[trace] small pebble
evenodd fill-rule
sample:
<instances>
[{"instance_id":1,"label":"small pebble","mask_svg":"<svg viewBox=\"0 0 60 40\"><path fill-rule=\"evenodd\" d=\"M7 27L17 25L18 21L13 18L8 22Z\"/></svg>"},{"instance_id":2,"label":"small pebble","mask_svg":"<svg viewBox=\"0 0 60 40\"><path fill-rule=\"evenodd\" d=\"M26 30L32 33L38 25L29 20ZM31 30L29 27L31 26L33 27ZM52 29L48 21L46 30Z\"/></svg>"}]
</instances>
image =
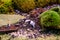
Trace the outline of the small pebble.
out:
<instances>
[{"instance_id":1,"label":"small pebble","mask_svg":"<svg viewBox=\"0 0 60 40\"><path fill-rule=\"evenodd\" d=\"M29 22L30 20L29 19L24 22Z\"/></svg>"},{"instance_id":2,"label":"small pebble","mask_svg":"<svg viewBox=\"0 0 60 40\"><path fill-rule=\"evenodd\" d=\"M20 13L20 11L18 10L16 10L16 13Z\"/></svg>"},{"instance_id":3,"label":"small pebble","mask_svg":"<svg viewBox=\"0 0 60 40\"><path fill-rule=\"evenodd\" d=\"M36 22L32 21L30 23L35 29L35 23Z\"/></svg>"},{"instance_id":4,"label":"small pebble","mask_svg":"<svg viewBox=\"0 0 60 40\"><path fill-rule=\"evenodd\" d=\"M29 31L31 29L26 29Z\"/></svg>"},{"instance_id":5,"label":"small pebble","mask_svg":"<svg viewBox=\"0 0 60 40\"><path fill-rule=\"evenodd\" d=\"M27 25L23 24L24 27Z\"/></svg>"}]
</instances>

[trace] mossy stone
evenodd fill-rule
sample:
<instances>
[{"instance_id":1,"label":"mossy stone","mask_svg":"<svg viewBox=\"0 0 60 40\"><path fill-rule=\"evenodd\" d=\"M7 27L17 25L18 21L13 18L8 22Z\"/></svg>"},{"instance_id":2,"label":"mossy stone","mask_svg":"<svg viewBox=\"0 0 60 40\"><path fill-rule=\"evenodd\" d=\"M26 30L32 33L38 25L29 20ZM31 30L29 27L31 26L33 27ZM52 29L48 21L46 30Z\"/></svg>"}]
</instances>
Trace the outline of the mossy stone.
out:
<instances>
[{"instance_id":1,"label":"mossy stone","mask_svg":"<svg viewBox=\"0 0 60 40\"><path fill-rule=\"evenodd\" d=\"M54 11L45 11L47 12L43 12L40 16L40 24L45 27L49 27L56 28L60 28L60 27L58 27L60 24L60 17L58 13Z\"/></svg>"}]
</instances>

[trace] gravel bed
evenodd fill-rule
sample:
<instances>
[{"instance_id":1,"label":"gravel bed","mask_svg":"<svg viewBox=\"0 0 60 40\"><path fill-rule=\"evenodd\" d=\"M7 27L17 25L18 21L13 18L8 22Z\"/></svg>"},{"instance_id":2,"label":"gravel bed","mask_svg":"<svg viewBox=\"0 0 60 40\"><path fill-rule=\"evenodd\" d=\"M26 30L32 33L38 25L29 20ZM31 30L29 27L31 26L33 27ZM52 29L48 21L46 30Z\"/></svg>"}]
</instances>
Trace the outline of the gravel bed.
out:
<instances>
[{"instance_id":1,"label":"gravel bed","mask_svg":"<svg viewBox=\"0 0 60 40\"><path fill-rule=\"evenodd\" d=\"M60 6L59 4L52 4L54 5L47 6L43 8L37 8L33 10L28 13L23 13L17 10L16 9L16 13L27 17L24 19L22 19L17 23L14 25L19 27L19 29L15 32L8 33L12 36L15 37L20 37L21 36L31 38L43 37L53 35L55 34L51 33L53 31L49 31L47 34L46 30L44 33L42 30L42 29L38 24L39 14L40 14L45 11L48 10L53 7ZM53 32L55 32L54 30Z\"/></svg>"}]
</instances>

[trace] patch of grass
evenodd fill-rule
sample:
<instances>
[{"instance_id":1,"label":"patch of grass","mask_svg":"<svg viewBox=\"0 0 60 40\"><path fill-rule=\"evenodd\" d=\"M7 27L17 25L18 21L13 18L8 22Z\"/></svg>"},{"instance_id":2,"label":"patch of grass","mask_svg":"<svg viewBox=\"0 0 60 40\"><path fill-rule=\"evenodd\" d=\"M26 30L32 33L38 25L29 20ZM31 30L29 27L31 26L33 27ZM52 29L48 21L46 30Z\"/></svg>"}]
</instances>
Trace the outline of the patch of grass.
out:
<instances>
[{"instance_id":1,"label":"patch of grass","mask_svg":"<svg viewBox=\"0 0 60 40\"><path fill-rule=\"evenodd\" d=\"M1 34L0 36L0 40L8 40L11 36L7 34Z\"/></svg>"},{"instance_id":2,"label":"patch of grass","mask_svg":"<svg viewBox=\"0 0 60 40\"><path fill-rule=\"evenodd\" d=\"M51 36L47 36L44 38L38 37L37 40L60 40L60 36L55 35L57 36L49 35Z\"/></svg>"}]
</instances>

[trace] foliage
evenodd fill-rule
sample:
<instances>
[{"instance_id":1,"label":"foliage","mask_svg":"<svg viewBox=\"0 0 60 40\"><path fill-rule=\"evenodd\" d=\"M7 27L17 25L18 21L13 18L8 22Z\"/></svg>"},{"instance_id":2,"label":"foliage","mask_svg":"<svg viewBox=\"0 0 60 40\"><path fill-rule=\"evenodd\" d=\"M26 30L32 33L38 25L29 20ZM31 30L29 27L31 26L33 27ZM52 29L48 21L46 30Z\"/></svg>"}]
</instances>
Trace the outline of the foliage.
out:
<instances>
[{"instance_id":1,"label":"foliage","mask_svg":"<svg viewBox=\"0 0 60 40\"><path fill-rule=\"evenodd\" d=\"M12 4L12 0L1 0L1 1L4 5L9 6Z\"/></svg>"},{"instance_id":2,"label":"foliage","mask_svg":"<svg viewBox=\"0 0 60 40\"><path fill-rule=\"evenodd\" d=\"M0 40L8 40L11 36L7 34L0 34Z\"/></svg>"},{"instance_id":3,"label":"foliage","mask_svg":"<svg viewBox=\"0 0 60 40\"><path fill-rule=\"evenodd\" d=\"M47 27L58 28L58 26L60 23L60 17L58 13L54 11L45 11L47 12L43 12L40 16L40 22L42 26Z\"/></svg>"},{"instance_id":4,"label":"foliage","mask_svg":"<svg viewBox=\"0 0 60 40\"><path fill-rule=\"evenodd\" d=\"M46 5L51 1L49 0L38 0L37 2L37 6L40 7L42 7Z\"/></svg>"},{"instance_id":5,"label":"foliage","mask_svg":"<svg viewBox=\"0 0 60 40\"><path fill-rule=\"evenodd\" d=\"M10 11L9 7L10 8L9 6L12 6L12 0L0 0L0 14L3 13L1 14L5 14L9 12Z\"/></svg>"},{"instance_id":6,"label":"foliage","mask_svg":"<svg viewBox=\"0 0 60 40\"><path fill-rule=\"evenodd\" d=\"M50 3L57 3L57 0L50 0Z\"/></svg>"},{"instance_id":7,"label":"foliage","mask_svg":"<svg viewBox=\"0 0 60 40\"><path fill-rule=\"evenodd\" d=\"M34 0L13 0L22 11L27 12L35 8L35 4Z\"/></svg>"},{"instance_id":8,"label":"foliage","mask_svg":"<svg viewBox=\"0 0 60 40\"><path fill-rule=\"evenodd\" d=\"M38 37L37 40L60 40L60 36L57 37L57 34L56 36L52 35L44 37Z\"/></svg>"},{"instance_id":9,"label":"foliage","mask_svg":"<svg viewBox=\"0 0 60 40\"><path fill-rule=\"evenodd\" d=\"M28 38L26 37L17 37L13 39L11 40L28 40Z\"/></svg>"},{"instance_id":10,"label":"foliage","mask_svg":"<svg viewBox=\"0 0 60 40\"><path fill-rule=\"evenodd\" d=\"M9 9L3 5L0 5L0 13L3 13L1 14L6 13L7 13Z\"/></svg>"},{"instance_id":11,"label":"foliage","mask_svg":"<svg viewBox=\"0 0 60 40\"><path fill-rule=\"evenodd\" d=\"M58 0L59 5L60 4L60 0Z\"/></svg>"},{"instance_id":12,"label":"foliage","mask_svg":"<svg viewBox=\"0 0 60 40\"><path fill-rule=\"evenodd\" d=\"M52 3L57 3L57 0L37 0L37 2L36 2L38 7L43 7L47 5L54 4Z\"/></svg>"}]
</instances>

